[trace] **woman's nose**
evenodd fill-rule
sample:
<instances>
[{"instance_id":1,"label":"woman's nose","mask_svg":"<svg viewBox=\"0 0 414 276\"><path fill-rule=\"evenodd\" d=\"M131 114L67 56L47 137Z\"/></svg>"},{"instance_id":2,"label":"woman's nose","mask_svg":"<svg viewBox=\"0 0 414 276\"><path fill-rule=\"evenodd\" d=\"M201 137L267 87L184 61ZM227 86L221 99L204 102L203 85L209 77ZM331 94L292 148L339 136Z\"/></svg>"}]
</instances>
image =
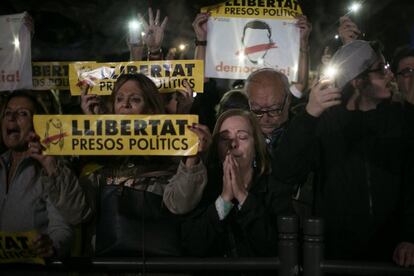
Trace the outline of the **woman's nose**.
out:
<instances>
[{"instance_id":1,"label":"woman's nose","mask_svg":"<svg viewBox=\"0 0 414 276\"><path fill-rule=\"evenodd\" d=\"M238 142L237 138L235 138L231 140L230 144L230 148L233 149L237 148L239 143Z\"/></svg>"},{"instance_id":2,"label":"woman's nose","mask_svg":"<svg viewBox=\"0 0 414 276\"><path fill-rule=\"evenodd\" d=\"M129 107L127 108L131 107L130 101L131 100L127 99L123 101L122 104L123 107Z\"/></svg>"}]
</instances>

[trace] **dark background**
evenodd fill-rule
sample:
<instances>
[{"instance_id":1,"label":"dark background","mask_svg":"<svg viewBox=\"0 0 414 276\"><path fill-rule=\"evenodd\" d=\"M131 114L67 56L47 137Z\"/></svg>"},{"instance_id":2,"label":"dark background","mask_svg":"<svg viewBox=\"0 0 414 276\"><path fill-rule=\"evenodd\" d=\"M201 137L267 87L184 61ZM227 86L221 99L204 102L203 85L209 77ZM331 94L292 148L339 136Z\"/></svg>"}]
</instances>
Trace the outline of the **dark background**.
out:
<instances>
[{"instance_id":1,"label":"dark background","mask_svg":"<svg viewBox=\"0 0 414 276\"><path fill-rule=\"evenodd\" d=\"M121 61L128 60L128 49L125 42L127 31L127 23L138 11L147 16L147 7L161 8L162 16L168 15L169 19L164 44L164 48L175 47L180 43L185 43L190 46L184 58L192 58L194 37L191 24L200 7L221 2L221 1L155 0L151 1L111 0L3 0L0 6L0 14L20 13L27 10L35 20L35 34L32 45L32 57L34 61L71 61L86 60L109 61ZM369 39L379 39L385 46L385 52L386 58L390 59L395 48L400 45L409 43L414 46L414 0L365 0L362 9L355 18ZM304 0L300 2L303 10L313 24L313 30L311 38L312 68L317 65L324 47L328 45L338 45L334 38L339 16L346 13L351 1L317 0Z\"/></svg>"}]
</instances>

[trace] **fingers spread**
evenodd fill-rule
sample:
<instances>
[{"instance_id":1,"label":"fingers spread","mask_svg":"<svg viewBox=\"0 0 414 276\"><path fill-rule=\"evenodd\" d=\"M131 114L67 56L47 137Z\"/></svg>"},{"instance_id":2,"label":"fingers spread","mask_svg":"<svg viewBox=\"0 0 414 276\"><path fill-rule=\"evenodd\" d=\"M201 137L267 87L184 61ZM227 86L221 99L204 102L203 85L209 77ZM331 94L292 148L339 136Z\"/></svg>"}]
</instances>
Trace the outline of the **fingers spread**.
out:
<instances>
[{"instance_id":1,"label":"fingers spread","mask_svg":"<svg viewBox=\"0 0 414 276\"><path fill-rule=\"evenodd\" d=\"M154 24L153 12L151 7L149 7L148 10L148 15L149 23L148 21L149 25L149 26L153 26Z\"/></svg>"},{"instance_id":2,"label":"fingers spread","mask_svg":"<svg viewBox=\"0 0 414 276\"><path fill-rule=\"evenodd\" d=\"M141 15L143 14L138 13L138 15L137 15L140 22L142 23L144 31L146 32L147 31L149 26L147 22L143 16Z\"/></svg>"},{"instance_id":3,"label":"fingers spread","mask_svg":"<svg viewBox=\"0 0 414 276\"><path fill-rule=\"evenodd\" d=\"M160 11L158 8L156 11L156 16L154 21L154 25L159 25L160 19Z\"/></svg>"},{"instance_id":4,"label":"fingers spread","mask_svg":"<svg viewBox=\"0 0 414 276\"><path fill-rule=\"evenodd\" d=\"M166 16L161 24L161 28L164 29L165 29L168 21L168 17Z\"/></svg>"}]
</instances>

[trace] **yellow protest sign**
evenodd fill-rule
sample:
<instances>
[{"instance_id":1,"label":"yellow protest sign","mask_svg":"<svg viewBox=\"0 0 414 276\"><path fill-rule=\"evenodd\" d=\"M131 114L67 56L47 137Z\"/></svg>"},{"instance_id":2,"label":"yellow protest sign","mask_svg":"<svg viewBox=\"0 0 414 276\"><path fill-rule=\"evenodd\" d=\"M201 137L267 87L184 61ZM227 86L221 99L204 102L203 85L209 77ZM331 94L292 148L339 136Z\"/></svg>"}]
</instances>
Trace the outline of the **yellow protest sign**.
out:
<instances>
[{"instance_id":1,"label":"yellow protest sign","mask_svg":"<svg viewBox=\"0 0 414 276\"><path fill-rule=\"evenodd\" d=\"M187 127L198 122L198 115L34 115L34 127L36 132L41 138L41 142L45 148L45 154L54 155L161 155L165 156L172 155L181 156L196 155L198 147L198 137Z\"/></svg>"},{"instance_id":2,"label":"yellow protest sign","mask_svg":"<svg viewBox=\"0 0 414 276\"><path fill-rule=\"evenodd\" d=\"M22 263L41 264L45 264L44 259L37 256L33 250L32 246L34 238L39 234L35 231L29 231L25 232L15 232L11 233L5 232L0 232L0 263Z\"/></svg>"},{"instance_id":3,"label":"yellow protest sign","mask_svg":"<svg viewBox=\"0 0 414 276\"><path fill-rule=\"evenodd\" d=\"M32 72L33 90L49 90L53 89L62 90L70 90L69 79L69 64L72 62L64 61L51 61L49 62L32 62ZM79 62L76 64L81 64L86 62ZM90 61L86 63L91 63Z\"/></svg>"},{"instance_id":4,"label":"yellow protest sign","mask_svg":"<svg viewBox=\"0 0 414 276\"><path fill-rule=\"evenodd\" d=\"M32 62L32 70L33 90L48 90L52 89L69 90L69 62Z\"/></svg>"},{"instance_id":5,"label":"yellow protest sign","mask_svg":"<svg viewBox=\"0 0 414 276\"><path fill-rule=\"evenodd\" d=\"M200 12L209 12L214 17L227 17L258 18L281 19L293 19L297 15L301 15L302 11L298 0L230 0L223 3L202 8Z\"/></svg>"},{"instance_id":6,"label":"yellow protest sign","mask_svg":"<svg viewBox=\"0 0 414 276\"><path fill-rule=\"evenodd\" d=\"M116 63L74 63L69 65L69 78L71 95L81 95L80 84L88 84L90 87L89 94L106 95L111 94L115 81L120 74L125 74L142 73L149 77L156 85L160 92L171 92L180 89L184 89L184 80L187 80L194 92L203 93L204 77L204 65L202 60L161 60L157 61L122 62Z\"/></svg>"}]
</instances>

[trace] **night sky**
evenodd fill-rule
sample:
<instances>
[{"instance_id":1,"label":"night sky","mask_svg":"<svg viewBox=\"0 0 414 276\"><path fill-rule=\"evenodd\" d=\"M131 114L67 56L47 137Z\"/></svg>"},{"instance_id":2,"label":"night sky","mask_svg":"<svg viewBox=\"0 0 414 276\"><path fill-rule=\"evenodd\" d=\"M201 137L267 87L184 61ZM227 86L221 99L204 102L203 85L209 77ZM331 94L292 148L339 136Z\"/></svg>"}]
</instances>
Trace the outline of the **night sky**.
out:
<instances>
[{"instance_id":1,"label":"night sky","mask_svg":"<svg viewBox=\"0 0 414 276\"><path fill-rule=\"evenodd\" d=\"M36 61L56 61L60 60L75 61L80 60L121 61L129 59L128 50L125 41L127 30L127 23L138 11L146 15L148 6L161 9L162 16L169 15L169 20L164 44L165 48L176 46L180 43L187 43L190 47L185 57L192 58L194 34L192 30L191 23L200 7L221 2L215 1L160 0L156 1L106 0L58 0L43 1L27 0L3 0L0 9L0 14L7 14L28 11L33 17L35 21L35 35L32 45L32 58ZM366 34L367 39L376 39L382 41L385 47L386 58L390 59L394 50L397 46L411 43L414 47L414 0L370 0L363 2L363 8L354 18ZM327 45L334 47L339 45L334 39L339 17L347 12L347 7L353 2L349 1L315 0L304 0L300 2L304 12L314 25L311 39L312 67L316 67L323 49Z\"/></svg>"}]
</instances>

